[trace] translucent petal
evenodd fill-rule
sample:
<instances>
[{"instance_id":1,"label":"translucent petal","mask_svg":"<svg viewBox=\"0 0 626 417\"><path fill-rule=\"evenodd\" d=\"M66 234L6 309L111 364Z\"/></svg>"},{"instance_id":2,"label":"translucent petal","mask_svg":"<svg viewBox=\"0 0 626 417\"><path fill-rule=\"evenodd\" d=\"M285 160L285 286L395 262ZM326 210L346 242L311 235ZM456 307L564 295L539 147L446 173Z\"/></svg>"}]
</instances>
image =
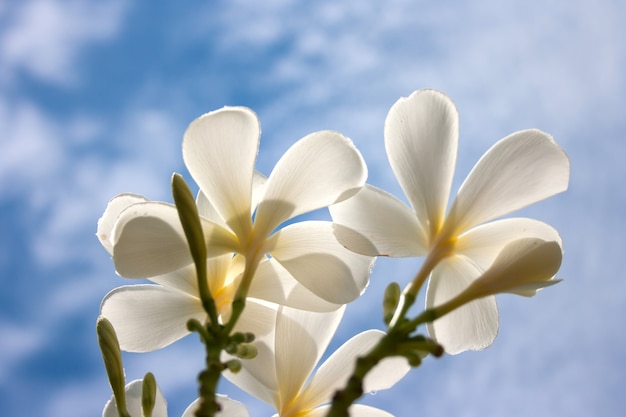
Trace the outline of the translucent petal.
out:
<instances>
[{"instance_id":1,"label":"translucent petal","mask_svg":"<svg viewBox=\"0 0 626 417\"><path fill-rule=\"evenodd\" d=\"M354 404L349 407L349 415L356 417L394 417L393 415L383 410L366 405L360 404ZM322 417L326 416L330 408L330 405L316 408L304 415L304 417Z\"/></svg>"},{"instance_id":2,"label":"translucent petal","mask_svg":"<svg viewBox=\"0 0 626 417\"><path fill-rule=\"evenodd\" d=\"M173 272L149 278L149 280L164 287L176 290L181 291L195 297L199 297L195 266L194 264L190 264Z\"/></svg>"},{"instance_id":3,"label":"translucent petal","mask_svg":"<svg viewBox=\"0 0 626 417\"><path fill-rule=\"evenodd\" d=\"M268 258L260 264L249 289L247 296L264 300L286 306L303 310L325 312L337 310L341 305L329 302L311 292L297 281L292 275L273 258Z\"/></svg>"},{"instance_id":4,"label":"translucent petal","mask_svg":"<svg viewBox=\"0 0 626 417\"><path fill-rule=\"evenodd\" d=\"M455 252L468 258L482 270L487 269L506 245L511 242L518 239L532 237L541 239L547 241L555 241L561 244L561 239L558 233L554 228L547 224L537 220L526 218L509 218L486 223L473 228L462 234L458 239L455 245Z\"/></svg>"},{"instance_id":5,"label":"translucent petal","mask_svg":"<svg viewBox=\"0 0 626 417\"><path fill-rule=\"evenodd\" d=\"M145 278L165 274L174 271L192 263L186 239L175 207L169 204L153 202L133 204L119 215L113 231L113 258L118 274L128 278ZM214 256L235 251L238 245L235 237L227 230L214 223L203 221L202 226L208 242L208 256Z\"/></svg>"},{"instance_id":6,"label":"translucent petal","mask_svg":"<svg viewBox=\"0 0 626 417\"><path fill-rule=\"evenodd\" d=\"M142 390L143 380L134 380L127 384L125 388L126 402L127 410L131 416L142 416ZM158 385L156 388L155 402L151 417L167 417L167 403ZM103 417L119 417L114 397L112 397L107 403L103 411Z\"/></svg>"},{"instance_id":7,"label":"translucent petal","mask_svg":"<svg viewBox=\"0 0 626 417\"><path fill-rule=\"evenodd\" d=\"M226 222L238 236L246 236L251 226L251 196L254 165L259 146L260 127L256 115L249 109L241 107L227 107L206 114L193 121L186 130L183 141L183 158L191 175Z\"/></svg>"},{"instance_id":8,"label":"translucent petal","mask_svg":"<svg viewBox=\"0 0 626 417\"><path fill-rule=\"evenodd\" d=\"M276 379L275 350L275 345L274 341L277 309L273 306L260 303L254 300L248 299L244 310L235 327L235 331L246 332L252 332L255 336L254 345L257 349L258 353L255 358L242 361L242 369L236 374L224 370L223 375L231 382L241 389L274 407L278 406L277 397L278 383Z\"/></svg>"},{"instance_id":9,"label":"translucent petal","mask_svg":"<svg viewBox=\"0 0 626 417\"><path fill-rule=\"evenodd\" d=\"M449 217L446 221L446 227L452 229L457 233L479 224L512 212L566 190L568 186L569 176L569 160L564 152L549 135L538 130L526 130L514 133L498 142L483 155L462 185L449 213Z\"/></svg>"},{"instance_id":10,"label":"translucent petal","mask_svg":"<svg viewBox=\"0 0 626 417\"><path fill-rule=\"evenodd\" d=\"M399 99L392 107L387 115L384 134L386 151L392 168L406 195L418 216L423 229L433 238L443 221L452 182L455 167L458 143L458 114L453 102L442 93L432 90L418 90L408 97Z\"/></svg>"},{"instance_id":11,"label":"translucent petal","mask_svg":"<svg viewBox=\"0 0 626 417\"><path fill-rule=\"evenodd\" d=\"M148 201L145 197L134 194L120 194L109 201L104 213L97 223L97 236L102 245L109 254L113 255L113 245L111 242L112 232L115 222L122 211L134 204Z\"/></svg>"},{"instance_id":12,"label":"translucent petal","mask_svg":"<svg viewBox=\"0 0 626 417\"><path fill-rule=\"evenodd\" d=\"M336 330L345 309L341 309L330 313L313 313L283 307L279 311L276 324L276 372L278 383L278 390L281 401L281 408L293 401L323 354Z\"/></svg>"},{"instance_id":13,"label":"translucent petal","mask_svg":"<svg viewBox=\"0 0 626 417\"><path fill-rule=\"evenodd\" d=\"M492 344L498 332L498 315L495 297L490 296L468 303L427 325L430 335L440 343L448 354L455 354L468 350L481 350ZM443 260L434 270L429 282L426 295L426 307L431 308L447 302L468 287L470 283L480 275L480 271L471 262L460 256L453 256Z\"/></svg>"},{"instance_id":14,"label":"translucent petal","mask_svg":"<svg viewBox=\"0 0 626 417\"><path fill-rule=\"evenodd\" d=\"M194 318L202 322L206 319L206 314L203 309L199 299L178 291L157 285L131 285L117 288L108 293L103 300L101 306L101 314L111 322L117 334L122 350L130 352L148 352L162 348L189 334L186 324L189 319Z\"/></svg>"},{"instance_id":15,"label":"translucent petal","mask_svg":"<svg viewBox=\"0 0 626 417\"><path fill-rule=\"evenodd\" d=\"M374 259L348 250L337 242L333 234L332 223L321 221L308 221L292 224L278 231L272 238L273 247L270 253L293 277L309 290L318 296L334 304L344 304L354 300L363 292L369 281L369 275Z\"/></svg>"},{"instance_id":16,"label":"translucent petal","mask_svg":"<svg viewBox=\"0 0 626 417\"><path fill-rule=\"evenodd\" d=\"M364 185L367 175L367 169L362 157L351 141L340 134L332 131L321 131L310 134L293 145L278 162L267 181L263 198L258 205L255 222L255 231L268 235L281 223L293 217L343 200L356 193Z\"/></svg>"},{"instance_id":17,"label":"translucent petal","mask_svg":"<svg viewBox=\"0 0 626 417\"><path fill-rule=\"evenodd\" d=\"M343 387L354 370L354 364L357 357L364 355L375 346L385 333L378 330L368 330L353 337L345 343L324 362L312 378L302 394L303 400L300 406L304 409L315 407L330 402L335 391ZM404 358L398 357L383 361L368 374L364 382L364 392L369 392L388 389L401 379L411 369Z\"/></svg>"},{"instance_id":18,"label":"translucent petal","mask_svg":"<svg viewBox=\"0 0 626 417\"><path fill-rule=\"evenodd\" d=\"M216 413L216 417L249 417L248 411L245 405L232 399L225 395L216 394L217 401L221 406L221 410ZM195 413L198 408L200 403L200 399L197 399L191 403L183 413L182 417L195 417Z\"/></svg>"},{"instance_id":19,"label":"translucent petal","mask_svg":"<svg viewBox=\"0 0 626 417\"><path fill-rule=\"evenodd\" d=\"M428 244L428 239L415 214L410 208L390 194L380 189L366 184L354 197L329 207L332 218L335 223L334 229L336 237L342 245L351 250L364 255L373 256L412 257L425 255Z\"/></svg>"}]
</instances>

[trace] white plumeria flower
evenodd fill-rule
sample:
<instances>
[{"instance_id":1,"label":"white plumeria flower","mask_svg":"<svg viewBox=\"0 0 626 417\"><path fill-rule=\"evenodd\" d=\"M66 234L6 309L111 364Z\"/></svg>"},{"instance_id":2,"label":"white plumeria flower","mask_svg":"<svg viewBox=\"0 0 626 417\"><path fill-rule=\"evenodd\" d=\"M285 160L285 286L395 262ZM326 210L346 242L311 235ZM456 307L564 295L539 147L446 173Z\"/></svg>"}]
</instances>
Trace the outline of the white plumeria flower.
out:
<instances>
[{"instance_id":1,"label":"white plumeria flower","mask_svg":"<svg viewBox=\"0 0 626 417\"><path fill-rule=\"evenodd\" d=\"M501 140L485 153L467 177L446 214L456 160L458 140L458 113L452 101L441 92L420 89L407 98L401 98L390 109L385 125L385 147L392 168L412 208L389 194L368 184L355 197L331 207L331 214L336 224L336 236L347 247L359 253L372 256L409 257L425 256L423 271L432 271L426 295L426 307L431 308L450 300L464 289L490 265L504 246L516 238L533 237L548 241L561 242L557 232L547 224L527 218L513 218L489 221L566 190L569 179L569 162L567 156L548 134L537 130L527 130L514 133ZM498 331L498 316L495 298L491 296L475 301L428 325L429 333L442 344L447 352L453 354L469 349L476 350L484 348L492 343ZM427 274L415 278L408 291L418 291Z\"/></svg>"},{"instance_id":2,"label":"white plumeria flower","mask_svg":"<svg viewBox=\"0 0 626 417\"><path fill-rule=\"evenodd\" d=\"M275 331L265 335L254 342L258 350L257 356L253 359L242 361L242 369L237 373L225 372L225 377L247 392L274 407L279 417L322 417L328 412L333 395L336 390L344 387L354 368L356 358L365 354L383 337L384 333L378 330L369 330L356 335L337 350L314 372L313 371L322 356L335 332L343 314L344 308L328 313L311 312L283 307L279 307L276 313ZM364 381L364 392L372 392L390 388L411 369L404 357L393 357L384 360L368 374ZM352 415L367 417L390 417L388 413L379 409L363 405L353 405L350 409Z\"/></svg>"},{"instance_id":3,"label":"white plumeria flower","mask_svg":"<svg viewBox=\"0 0 626 417\"><path fill-rule=\"evenodd\" d=\"M291 224L275 231L280 224L296 216L345 199L357 192L364 183L367 173L363 158L349 140L338 133L328 131L313 133L294 144L280 160L268 179L254 171L260 131L256 115L247 108L225 108L200 117L189 126L183 139L183 156L189 171L200 187L197 204L207 241L208 256L207 265L209 286L222 318L229 316L231 302L244 270L249 269L255 275L247 296L295 307L320 311L333 310L359 296L367 285L373 259L347 250L334 238L331 222L309 221ZM112 255L119 275L130 278L147 278L161 285L140 285L120 287L107 295L102 303L102 315L108 318L116 328L122 349L129 351L149 351L165 346L188 334L185 324L189 318L206 319L199 297L194 267L176 209L172 204L149 201L141 196L126 194L112 199L98 225L98 236L105 249Z\"/></svg>"},{"instance_id":4,"label":"white plumeria flower","mask_svg":"<svg viewBox=\"0 0 626 417\"><path fill-rule=\"evenodd\" d=\"M131 381L125 388L126 406L131 417L139 417L143 416L142 409L142 391L143 379ZM224 395L217 394L217 399L223 409L215 415L221 417L249 417L248 411L244 405ZM152 412L152 417L167 417L167 403L157 383L155 402ZM114 397L112 397L105 405L102 416L105 417L119 417L117 408ZM199 400L194 400L183 413L181 417L194 417L197 408L199 404Z\"/></svg>"}]
</instances>

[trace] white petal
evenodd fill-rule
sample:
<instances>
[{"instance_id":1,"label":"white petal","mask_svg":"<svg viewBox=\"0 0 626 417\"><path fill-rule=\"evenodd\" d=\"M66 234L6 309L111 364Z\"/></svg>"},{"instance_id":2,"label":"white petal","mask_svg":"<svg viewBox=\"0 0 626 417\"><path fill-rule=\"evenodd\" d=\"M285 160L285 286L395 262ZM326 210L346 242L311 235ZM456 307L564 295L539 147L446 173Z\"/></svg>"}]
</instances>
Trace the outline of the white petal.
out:
<instances>
[{"instance_id":1,"label":"white petal","mask_svg":"<svg viewBox=\"0 0 626 417\"><path fill-rule=\"evenodd\" d=\"M432 239L443 222L455 167L458 143L458 114L453 102L442 93L432 90L418 90L407 98L401 98L391 108L385 122L385 146L391 166L405 193L417 214L424 229Z\"/></svg>"},{"instance_id":2,"label":"white petal","mask_svg":"<svg viewBox=\"0 0 626 417\"><path fill-rule=\"evenodd\" d=\"M349 415L353 417L394 417L393 415L383 410L369 406L361 404L354 404L349 407ZM316 408L307 413L302 417L324 417L328 412L330 408L330 405Z\"/></svg>"},{"instance_id":3,"label":"white petal","mask_svg":"<svg viewBox=\"0 0 626 417\"><path fill-rule=\"evenodd\" d=\"M451 208L446 227L450 227L459 232L476 225L512 212L566 190L569 179L569 160L564 152L549 135L538 130L526 130L514 133L498 142L483 155L460 188L458 195Z\"/></svg>"},{"instance_id":4,"label":"white petal","mask_svg":"<svg viewBox=\"0 0 626 417\"><path fill-rule=\"evenodd\" d=\"M153 202L135 204L123 211L118 218L113 231L113 257L117 271L121 275L128 278L145 278L165 274L174 271L192 263L191 257L186 239L175 206L169 204ZM236 238L227 230L214 223L203 221L202 225L207 241L208 256L215 256L230 252L234 252L237 246Z\"/></svg>"},{"instance_id":5,"label":"white petal","mask_svg":"<svg viewBox=\"0 0 626 417\"><path fill-rule=\"evenodd\" d=\"M149 201L145 197L134 194L120 194L109 201L104 213L97 223L97 236L102 245L109 254L113 255L113 245L111 241L112 233L115 222L123 210L136 203Z\"/></svg>"},{"instance_id":6,"label":"white petal","mask_svg":"<svg viewBox=\"0 0 626 417\"><path fill-rule=\"evenodd\" d=\"M339 308L341 304L331 303L316 295L302 285L283 267L273 258L266 258L259 266L255 274L248 292L248 297L252 297L290 307L304 310L324 312L333 311Z\"/></svg>"},{"instance_id":7,"label":"white petal","mask_svg":"<svg viewBox=\"0 0 626 417\"><path fill-rule=\"evenodd\" d=\"M384 335L384 332L377 330L368 330L353 337L345 343L325 361L314 375L302 394L303 400L301 407L306 409L330 402L335 391L345 386L354 369L356 358L365 355L373 348ZM366 376L364 383L364 392L369 392L388 389L401 379L411 369L405 358L389 358L378 365Z\"/></svg>"},{"instance_id":8,"label":"white petal","mask_svg":"<svg viewBox=\"0 0 626 417\"><path fill-rule=\"evenodd\" d=\"M257 349L258 353L255 358L241 361L242 368L238 373L234 374L228 370L223 372L224 377L241 389L276 408L278 404L277 396L278 384L276 378L275 355L274 343L277 308L248 299L244 310L235 327L235 331L246 332L252 332L255 336L254 345Z\"/></svg>"},{"instance_id":9,"label":"white petal","mask_svg":"<svg viewBox=\"0 0 626 417\"><path fill-rule=\"evenodd\" d=\"M186 324L189 319L194 318L203 323L206 318L206 314L203 309L199 299L178 291L155 285L131 285L117 288L108 293L102 301L101 314L111 322L117 334L121 349L130 352L148 352L162 348L189 334Z\"/></svg>"},{"instance_id":10,"label":"white petal","mask_svg":"<svg viewBox=\"0 0 626 417\"><path fill-rule=\"evenodd\" d=\"M281 409L295 399L300 390L324 352L336 330L345 309L341 309L330 313L318 313L308 312L283 307L279 311L276 326L276 373L278 382L279 396L281 400Z\"/></svg>"},{"instance_id":11,"label":"white petal","mask_svg":"<svg viewBox=\"0 0 626 417\"><path fill-rule=\"evenodd\" d=\"M215 414L220 417L249 417L248 411L245 405L232 399L225 395L216 394L217 400L221 406L221 410ZM195 413L198 408L200 403L200 399L197 399L191 403L183 413L182 417L195 417Z\"/></svg>"},{"instance_id":12,"label":"white petal","mask_svg":"<svg viewBox=\"0 0 626 417\"><path fill-rule=\"evenodd\" d=\"M336 241L332 229L332 223L321 221L306 221L292 224L278 231L273 237L274 246L270 253L295 279L316 295L334 304L344 304L354 300L363 292L369 281L370 270L373 265L373 258L364 256L348 250Z\"/></svg>"},{"instance_id":13,"label":"white petal","mask_svg":"<svg viewBox=\"0 0 626 417\"><path fill-rule=\"evenodd\" d=\"M164 287L184 292L195 297L199 297L195 266L194 264L190 264L173 272L149 278L149 280Z\"/></svg>"},{"instance_id":14,"label":"white petal","mask_svg":"<svg viewBox=\"0 0 626 417\"><path fill-rule=\"evenodd\" d=\"M458 239L455 245L455 252L468 258L482 270L487 269L506 245L511 242L518 239L532 237L541 239L547 241L555 241L561 244L561 239L558 233L554 228L547 224L534 219L524 218L509 218L486 223L473 228L462 234Z\"/></svg>"},{"instance_id":15,"label":"white petal","mask_svg":"<svg viewBox=\"0 0 626 417\"><path fill-rule=\"evenodd\" d=\"M142 416L142 390L143 380L135 380L127 384L125 388L126 402L127 410L131 416ZM152 414L153 417L167 417L167 403L157 383L156 391L155 402ZM107 403L103 411L103 417L117 417L119 416L113 396Z\"/></svg>"},{"instance_id":16,"label":"white petal","mask_svg":"<svg viewBox=\"0 0 626 417\"><path fill-rule=\"evenodd\" d=\"M321 131L310 134L293 145L278 162L265 185L266 189L257 209L254 229L267 235L284 221L301 214L339 202L356 193L364 185L367 175L367 169L362 157L351 141L340 134L332 131Z\"/></svg>"},{"instance_id":17,"label":"white petal","mask_svg":"<svg viewBox=\"0 0 626 417\"><path fill-rule=\"evenodd\" d=\"M428 239L426 233L422 228L414 212L402 202L390 194L373 186L366 184L354 197L329 207L332 218L336 224L334 228L336 237L342 245L355 252L370 256L413 257L425 255L428 245Z\"/></svg>"},{"instance_id":18,"label":"white petal","mask_svg":"<svg viewBox=\"0 0 626 417\"><path fill-rule=\"evenodd\" d=\"M468 350L481 350L492 344L497 334L498 328L498 315L495 297L489 296L469 303L436 320L428 325L429 334L440 343L448 354L455 354ZM426 307L431 308L443 304L463 291L481 273L476 267L464 258L459 256L453 256L443 260L434 270L429 282L426 295Z\"/></svg>"},{"instance_id":19,"label":"white petal","mask_svg":"<svg viewBox=\"0 0 626 417\"><path fill-rule=\"evenodd\" d=\"M227 107L204 115L193 121L186 130L183 141L183 158L191 175L229 226L240 236L248 234L251 223L251 196L254 165L259 146L260 127L256 115L249 109L241 107Z\"/></svg>"}]
</instances>

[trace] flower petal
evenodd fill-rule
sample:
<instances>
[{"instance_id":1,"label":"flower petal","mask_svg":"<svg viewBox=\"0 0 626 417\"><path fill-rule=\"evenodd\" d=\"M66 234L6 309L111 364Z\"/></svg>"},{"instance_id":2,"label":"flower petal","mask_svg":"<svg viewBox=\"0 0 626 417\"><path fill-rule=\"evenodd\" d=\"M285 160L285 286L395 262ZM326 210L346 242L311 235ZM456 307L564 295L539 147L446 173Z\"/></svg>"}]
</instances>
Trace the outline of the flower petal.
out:
<instances>
[{"instance_id":1,"label":"flower petal","mask_svg":"<svg viewBox=\"0 0 626 417\"><path fill-rule=\"evenodd\" d=\"M194 318L202 322L206 319L206 314L203 309L199 299L178 291L157 285L134 285L119 287L108 293L103 300L101 306L101 314L111 322L117 334L122 350L130 352L148 352L162 348L189 334L186 324L189 319Z\"/></svg>"},{"instance_id":2,"label":"flower petal","mask_svg":"<svg viewBox=\"0 0 626 417\"><path fill-rule=\"evenodd\" d=\"M266 258L259 266L255 274L248 292L248 297L256 298L278 304L298 309L312 311L327 312L337 310L342 304L331 303L316 295L302 285L283 267L273 258Z\"/></svg>"},{"instance_id":3,"label":"flower petal","mask_svg":"<svg viewBox=\"0 0 626 417\"><path fill-rule=\"evenodd\" d=\"M97 223L97 236L102 245L109 254L113 255L113 245L111 242L112 232L115 222L123 210L136 203L149 201L145 197L135 194L120 194L109 201L104 213Z\"/></svg>"},{"instance_id":4,"label":"flower petal","mask_svg":"<svg viewBox=\"0 0 626 417\"><path fill-rule=\"evenodd\" d=\"M554 241L561 244L561 239L558 233L554 228L547 224L537 220L526 218L509 218L486 223L473 228L462 234L458 239L455 245L455 252L468 258L483 271L489 267L507 244L517 239L533 237L547 241Z\"/></svg>"},{"instance_id":5,"label":"flower petal","mask_svg":"<svg viewBox=\"0 0 626 417\"><path fill-rule=\"evenodd\" d=\"M170 204L153 202L135 204L129 207L120 214L113 230L113 257L117 272L122 276L129 278L145 278L165 274L174 271L192 263L186 238L180 222L176 208ZM205 220L201 223L208 242L207 249L209 256L215 256L230 252L234 252L237 246L236 239L232 233L216 224Z\"/></svg>"},{"instance_id":6,"label":"flower petal","mask_svg":"<svg viewBox=\"0 0 626 417\"><path fill-rule=\"evenodd\" d=\"M498 331L498 314L495 297L491 296L470 302L427 325L430 335L440 343L448 354L455 354L468 350L481 350L493 343ZM432 308L448 301L466 289L473 280L477 278L480 272L471 262L460 256L453 256L443 260L435 269L432 274L428 286L426 296L426 308Z\"/></svg>"},{"instance_id":7,"label":"flower petal","mask_svg":"<svg viewBox=\"0 0 626 417\"><path fill-rule=\"evenodd\" d=\"M564 152L548 134L538 130L526 130L511 134L497 143L483 155L465 180L452 206L445 226L451 228L457 233L476 225L507 214L566 190L569 182L569 160Z\"/></svg>"},{"instance_id":8,"label":"flower petal","mask_svg":"<svg viewBox=\"0 0 626 417\"><path fill-rule=\"evenodd\" d=\"M358 253L369 256L413 257L425 255L428 247L428 238L421 226L414 212L403 203L390 194L376 187L367 184L353 197L329 207L332 218L335 223L334 230L335 235L339 242L347 248Z\"/></svg>"},{"instance_id":9,"label":"flower petal","mask_svg":"<svg viewBox=\"0 0 626 417\"><path fill-rule=\"evenodd\" d=\"M342 317L345 307L331 313L316 313L282 307L277 317L275 342L276 370L279 397L281 402L279 412L295 399L315 366L326 349Z\"/></svg>"},{"instance_id":10,"label":"flower petal","mask_svg":"<svg viewBox=\"0 0 626 417\"><path fill-rule=\"evenodd\" d=\"M278 383L276 377L275 352L275 331L277 310L276 306L257 302L252 299L247 299L245 308L237 323L234 330L241 332L252 332L255 336L254 344L258 352L255 358L242 361L242 369L235 374L227 370L222 373L228 380L243 390L274 407L278 406L277 392Z\"/></svg>"},{"instance_id":11,"label":"flower petal","mask_svg":"<svg viewBox=\"0 0 626 417\"><path fill-rule=\"evenodd\" d=\"M216 394L217 401L221 406L221 410L214 414L218 417L249 417L248 411L245 405L232 399L225 395ZM183 413L182 417L195 417L195 413L198 408L200 403L200 399L196 399L191 403Z\"/></svg>"},{"instance_id":12,"label":"flower petal","mask_svg":"<svg viewBox=\"0 0 626 417\"><path fill-rule=\"evenodd\" d=\"M206 114L193 121L186 130L183 141L183 158L191 175L226 222L238 236L246 236L251 226L251 195L254 166L259 144L260 128L257 117L252 110L242 107L228 107Z\"/></svg>"},{"instance_id":13,"label":"flower petal","mask_svg":"<svg viewBox=\"0 0 626 417\"><path fill-rule=\"evenodd\" d=\"M418 90L408 97L399 99L392 107L387 116L384 133L386 150L392 169L417 215L423 228L432 239L439 229L444 219L455 167L458 143L458 114L453 102L446 95L434 90Z\"/></svg>"},{"instance_id":14,"label":"flower petal","mask_svg":"<svg viewBox=\"0 0 626 417\"><path fill-rule=\"evenodd\" d=\"M349 407L348 411L350 416L361 417L394 417L393 415L383 410L369 406L361 404L354 404ZM316 408L307 413L304 417L322 417L326 416L330 408L330 405Z\"/></svg>"},{"instance_id":15,"label":"flower petal","mask_svg":"<svg viewBox=\"0 0 626 417\"><path fill-rule=\"evenodd\" d=\"M367 169L363 158L349 139L336 132L330 131L321 131L310 134L293 145L278 162L267 181L264 195L258 206L255 221L255 230L268 236L281 222L298 215L344 200L357 192L364 185L367 175Z\"/></svg>"},{"instance_id":16,"label":"flower petal","mask_svg":"<svg viewBox=\"0 0 626 417\"><path fill-rule=\"evenodd\" d=\"M363 292L369 281L369 276L374 259L350 251L337 242L332 230L332 223L321 221L307 221L292 224L278 231L272 238L273 247L270 253L291 275L309 290L318 296L334 304L344 304L354 300Z\"/></svg>"},{"instance_id":17,"label":"flower petal","mask_svg":"<svg viewBox=\"0 0 626 417\"><path fill-rule=\"evenodd\" d=\"M335 391L345 386L354 369L354 365L357 357L364 355L372 349L384 335L384 332L377 330L368 330L353 337L345 343L324 362L313 376L301 396L303 402L299 404L302 409L312 408L330 402ZM364 393L388 389L401 379L411 369L405 358L399 357L387 359L374 368L366 377L364 383Z\"/></svg>"},{"instance_id":18,"label":"flower petal","mask_svg":"<svg viewBox=\"0 0 626 417\"><path fill-rule=\"evenodd\" d=\"M143 380L134 380L127 384L125 388L126 404L127 410L131 416L139 416L143 415L142 410L142 392ZM152 417L167 417L167 403L157 383L154 407L152 413ZM105 417L118 417L119 415L114 397L112 396L105 406L102 416Z\"/></svg>"}]
</instances>

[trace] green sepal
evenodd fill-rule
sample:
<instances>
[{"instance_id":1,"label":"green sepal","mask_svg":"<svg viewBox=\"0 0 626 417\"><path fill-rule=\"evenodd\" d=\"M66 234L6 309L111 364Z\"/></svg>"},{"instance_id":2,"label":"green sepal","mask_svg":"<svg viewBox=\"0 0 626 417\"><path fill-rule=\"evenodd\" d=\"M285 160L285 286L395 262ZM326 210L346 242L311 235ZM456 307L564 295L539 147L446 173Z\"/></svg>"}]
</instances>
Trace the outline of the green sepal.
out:
<instances>
[{"instance_id":1,"label":"green sepal","mask_svg":"<svg viewBox=\"0 0 626 417\"><path fill-rule=\"evenodd\" d=\"M98 340L104 363L105 368L114 397L117 410L120 417L131 417L126 408L125 381L121 353L117 336L111 323L106 318L102 316L98 318L96 326Z\"/></svg>"},{"instance_id":2,"label":"green sepal","mask_svg":"<svg viewBox=\"0 0 626 417\"><path fill-rule=\"evenodd\" d=\"M142 417L151 417L155 405L156 397L157 385L155 377L152 373L148 372L143 378L142 389Z\"/></svg>"}]
</instances>

